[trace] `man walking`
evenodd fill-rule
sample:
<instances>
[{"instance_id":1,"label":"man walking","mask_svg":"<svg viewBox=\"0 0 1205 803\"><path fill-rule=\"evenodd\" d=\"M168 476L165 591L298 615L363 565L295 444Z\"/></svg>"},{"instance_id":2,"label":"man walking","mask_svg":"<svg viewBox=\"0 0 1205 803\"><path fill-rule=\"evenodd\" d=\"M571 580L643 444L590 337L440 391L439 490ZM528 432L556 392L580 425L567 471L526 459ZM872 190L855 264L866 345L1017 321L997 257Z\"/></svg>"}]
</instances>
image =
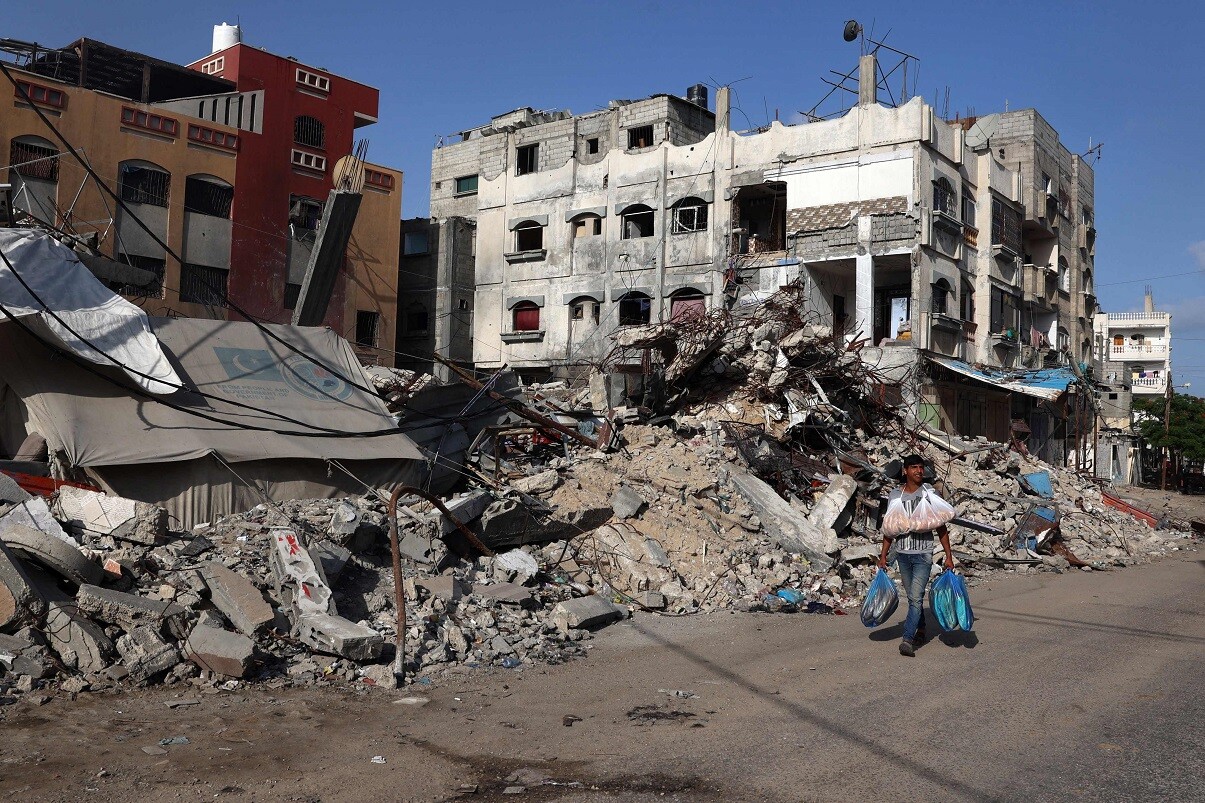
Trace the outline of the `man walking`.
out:
<instances>
[{"instance_id":1,"label":"man walking","mask_svg":"<svg viewBox=\"0 0 1205 803\"><path fill-rule=\"evenodd\" d=\"M915 646L925 641L925 631L923 602L933 564L934 536L938 538L944 551L946 568L952 568L954 564L947 526L942 524L935 528L901 533L897 536L885 535L878 567L886 569L891 544L896 541L896 561L908 600L908 612L904 623L903 638L899 648L901 654L910 657L915 656ZM937 497L936 490L923 482L924 462L920 455L912 454L903 459L904 484L902 488L893 490L888 499L889 506L898 499L908 517L923 526L923 519L914 518L924 501L927 494Z\"/></svg>"}]
</instances>

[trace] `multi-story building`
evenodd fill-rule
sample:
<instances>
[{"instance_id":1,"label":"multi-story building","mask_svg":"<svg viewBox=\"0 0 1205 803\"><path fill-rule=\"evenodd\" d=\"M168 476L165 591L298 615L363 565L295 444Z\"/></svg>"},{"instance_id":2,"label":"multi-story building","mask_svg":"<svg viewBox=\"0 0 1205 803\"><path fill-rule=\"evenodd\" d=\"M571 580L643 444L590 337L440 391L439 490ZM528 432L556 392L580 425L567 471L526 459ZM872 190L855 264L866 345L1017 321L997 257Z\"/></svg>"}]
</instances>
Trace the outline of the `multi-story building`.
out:
<instances>
[{"instance_id":1,"label":"multi-story building","mask_svg":"<svg viewBox=\"0 0 1205 803\"><path fill-rule=\"evenodd\" d=\"M1161 396L1166 394L1171 371L1171 313L1156 311L1152 294L1148 288L1145 296L1143 312L1097 313L1094 319L1096 341L1099 345L1098 357L1102 365L1102 380L1128 387L1134 396Z\"/></svg>"},{"instance_id":2,"label":"multi-story building","mask_svg":"<svg viewBox=\"0 0 1205 803\"><path fill-rule=\"evenodd\" d=\"M635 102L617 101L587 116L522 109L496 118L435 149L432 160L433 225L453 217L476 222L475 291L472 300L472 360L479 369L508 365L536 378L572 372L577 365L597 362L611 349L616 329L734 304L743 296L769 294L792 280L804 285L810 310L849 339L871 341L861 352L905 369L928 357L916 405L921 418L956 432L1007 439L1010 421L1034 411L991 382L968 381L967 363L1020 369L1084 358L1090 350L1080 293L1084 263L1042 241L1041 258L1030 255L1039 238L1061 243L1064 215L1040 238L1028 231L1048 218L1027 212L1027 161L1044 166L1047 150L1068 159L1070 203L1091 203L1091 168L1043 139L1051 132L1032 109L968 121L945 121L920 97L894 107L877 103L874 56L865 56L858 104L838 119L736 132L730 126L729 91L720 88L712 114L703 87L692 87L689 99L662 95ZM1038 263L1057 266L1046 298L1025 291ZM448 315L461 299L436 295L432 317Z\"/></svg>"},{"instance_id":3,"label":"multi-story building","mask_svg":"<svg viewBox=\"0 0 1205 803\"><path fill-rule=\"evenodd\" d=\"M149 313L235 318L227 299L259 321L289 322L327 195L340 179L363 193L344 268L335 283L324 323L359 345L364 360L391 364L396 301L401 175L397 170L353 161L355 129L376 121L378 91L365 85L241 43L233 26L218 26L213 54L184 67L85 38L59 50L8 42L17 62L8 67L32 101L15 88L10 110L0 116L0 140L7 142L14 206L48 224L94 240L105 254L159 274L160 285L143 289L124 287ZM34 111L34 104L126 204L122 210L100 191ZM177 261L139 225L139 220L181 258Z\"/></svg>"}]
</instances>

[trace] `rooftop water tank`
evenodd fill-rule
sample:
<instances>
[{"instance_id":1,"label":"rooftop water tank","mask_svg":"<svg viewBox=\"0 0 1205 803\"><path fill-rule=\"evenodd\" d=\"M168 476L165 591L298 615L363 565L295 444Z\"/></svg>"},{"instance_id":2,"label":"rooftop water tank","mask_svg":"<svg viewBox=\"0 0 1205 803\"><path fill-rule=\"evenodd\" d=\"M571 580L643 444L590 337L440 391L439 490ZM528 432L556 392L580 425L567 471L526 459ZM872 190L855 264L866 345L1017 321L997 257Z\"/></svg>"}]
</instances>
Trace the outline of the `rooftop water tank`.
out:
<instances>
[{"instance_id":1,"label":"rooftop water tank","mask_svg":"<svg viewBox=\"0 0 1205 803\"><path fill-rule=\"evenodd\" d=\"M237 44L241 43L241 27L237 24L231 25L224 22L214 26L213 30L212 45L212 52L216 53Z\"/></svg>"}]
</instances>

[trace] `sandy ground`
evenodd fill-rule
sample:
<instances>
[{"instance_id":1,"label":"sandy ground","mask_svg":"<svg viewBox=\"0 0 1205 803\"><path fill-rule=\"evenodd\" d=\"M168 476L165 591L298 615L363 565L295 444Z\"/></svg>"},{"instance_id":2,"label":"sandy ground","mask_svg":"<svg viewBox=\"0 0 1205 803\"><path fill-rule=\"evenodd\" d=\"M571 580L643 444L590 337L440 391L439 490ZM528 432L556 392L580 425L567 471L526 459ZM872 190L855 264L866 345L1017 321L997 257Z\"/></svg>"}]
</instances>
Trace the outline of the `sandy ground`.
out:
<instances>
[{"instance_id":1,"label":"sandy ground","mask_svg":"<svg viewBox=\"0 0 1205 803\"><path fill-rule=\"evenodd\" d=\"M898 656L899 621L870 632L853 616L734 614L681 618L642 615L600 633L588 658L564 666L473 674L403 691L338 687L205 693L166 689L54 699L41 707L25 701L0 709L0 799L62 801L235 801L482 800L1016 800L1205 799L1202 649L1202 555L1191 541L1183 551L1158 563L1109 572L1001 574L971 590L978 620L975 631L931 641L912 660ZM430 699L423 707L394 702L415 693ZM157 747L160 740L179 736L189 743ZM201 702L172 709L166 704L191 697Z\"/></svg>"}]
</instances>

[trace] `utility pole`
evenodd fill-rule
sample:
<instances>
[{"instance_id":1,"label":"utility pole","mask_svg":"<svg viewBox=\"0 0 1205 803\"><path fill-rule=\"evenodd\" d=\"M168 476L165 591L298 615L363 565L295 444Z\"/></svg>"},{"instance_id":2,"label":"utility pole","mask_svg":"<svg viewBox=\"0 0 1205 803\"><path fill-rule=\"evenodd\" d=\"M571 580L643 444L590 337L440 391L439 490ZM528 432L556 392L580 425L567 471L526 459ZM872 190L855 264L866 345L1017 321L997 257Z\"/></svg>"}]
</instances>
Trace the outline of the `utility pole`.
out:
<instances>
[{"instance_id":1,"label":"utility pole","mask_svg":"<svg viewBox=\"0 0 1205 803\"><path fill-rule=\"evenodd\" d=\"M1165 397L1165 409L1164 413L1165 423L1164 431L1165 437L1165 454L1163 458L1161 469L1161 491L1167 491L1167 471L1171 453L1170 446L1166 443L1169 437L1171 404L1173 392L1173 385L1171 372L1167 373L1167 381Z\"/></svg>"}]
</instances>

